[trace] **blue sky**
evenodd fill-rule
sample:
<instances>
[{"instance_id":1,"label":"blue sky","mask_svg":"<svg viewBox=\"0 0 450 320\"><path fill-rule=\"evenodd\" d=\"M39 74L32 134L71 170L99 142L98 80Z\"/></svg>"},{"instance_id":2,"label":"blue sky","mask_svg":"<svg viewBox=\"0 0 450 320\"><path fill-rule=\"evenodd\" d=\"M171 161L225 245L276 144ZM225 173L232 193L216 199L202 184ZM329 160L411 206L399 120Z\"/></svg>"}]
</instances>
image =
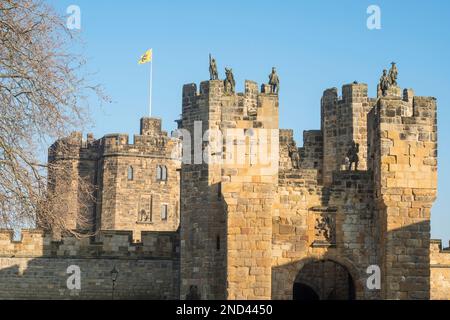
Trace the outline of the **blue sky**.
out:
<instances>
[{"instance_id":1,"label":"blue sky","mask_svg":"<svg viewBox=\"0 0 450 320\"><path fill-rule=\"evenodd\" d=\"M95 125L91 130L98 138L108 133L138 133L139 119L148 114L148 66L139 66L136 61L149 48L154 48L153 116L163 117L165 130L171 131L181 111L181 92L183 84L208 80L208 56L210 52L216 57L221 77L225 66L233 67L239 91L243 90L244 79L266 82L272 66L276 66L281 78L280 107L280 127L293 129L300 145L303 130L320 128L320 98L325 88L338 87L356 80L368 84L371 97L376 95L376 85L382 72L393 60L399 64L399 86L414 88L416 95L433 96L438 99L439 115L439 197L433 209L432 224L432 237L450 240L450 192L450 110L450 1L382 1L378 0L302 1L229 0L225 1L138 0L120 1L96 0L48 0L62 15L69 5L78 5L81 10L81 35L84 42L82 51L89 60L89 70L95 73L94 79L104 86L114 103L100 106L93 100L90 108ZM368 5L377 4L381 9L381 30L369 30L366 26Z\"/></svg>"}]
</instances>

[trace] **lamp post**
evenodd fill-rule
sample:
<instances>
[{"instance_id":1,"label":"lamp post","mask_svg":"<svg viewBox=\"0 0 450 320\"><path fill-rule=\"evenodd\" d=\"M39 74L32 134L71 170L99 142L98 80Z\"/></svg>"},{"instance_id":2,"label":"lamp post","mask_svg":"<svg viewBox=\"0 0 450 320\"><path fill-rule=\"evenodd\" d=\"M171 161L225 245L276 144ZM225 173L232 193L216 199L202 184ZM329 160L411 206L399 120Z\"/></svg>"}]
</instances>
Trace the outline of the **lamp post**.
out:
<instances>
[{"instance_id":1,"label":"lamp post","mask_svg":"<svg viewBox=\"0 0 450 320\"><path fill-rule=\"evenodd\" d=\"M116 266L114 266L110 273L111 273L112 285L112 300L114 300L114 297L115 285L118 275L119 272L117 271Z\"/></svg>"}]
</instances>

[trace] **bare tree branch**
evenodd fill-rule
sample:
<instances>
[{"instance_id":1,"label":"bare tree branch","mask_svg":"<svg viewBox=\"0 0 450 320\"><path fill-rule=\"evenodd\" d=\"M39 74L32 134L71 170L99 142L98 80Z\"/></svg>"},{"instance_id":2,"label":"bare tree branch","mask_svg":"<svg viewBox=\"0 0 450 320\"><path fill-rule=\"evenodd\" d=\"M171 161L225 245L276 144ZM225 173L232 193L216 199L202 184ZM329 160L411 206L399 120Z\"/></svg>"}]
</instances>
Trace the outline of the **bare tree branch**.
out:
<instances>
[{"instance_id":1,"label":"bare tree branch","mask_svg":"<svg viewBox=\"0 0 450 320\"><path fill-rule=\"evenodd\" d=\"M70 52L70 47L75 39L65 25L63 18L55 13L53 9L40 0L0 0L0 228L13 228L35 225L60 232L69 232L81 237L84 231L89 230L89 218L83 214L92 203L94 190L90 180L74 174L67 161L56 161L49 166L45 163L40 152L50 139L57 140L68 135L72 129L82 127L85 122L89 120L85 98L93 91L101 99L108 99L102 94L100 86L90 84L82 75L85 62L82 56ZM72 200L75 187L80 213L77 218L77 230L67 224L67 204ZM59 145L60 150L73 147L62 139ZM48 169L51 173L51 177L46 174ZM59 180L58 187L53 183Z\"/></svg>"}]
</instances>

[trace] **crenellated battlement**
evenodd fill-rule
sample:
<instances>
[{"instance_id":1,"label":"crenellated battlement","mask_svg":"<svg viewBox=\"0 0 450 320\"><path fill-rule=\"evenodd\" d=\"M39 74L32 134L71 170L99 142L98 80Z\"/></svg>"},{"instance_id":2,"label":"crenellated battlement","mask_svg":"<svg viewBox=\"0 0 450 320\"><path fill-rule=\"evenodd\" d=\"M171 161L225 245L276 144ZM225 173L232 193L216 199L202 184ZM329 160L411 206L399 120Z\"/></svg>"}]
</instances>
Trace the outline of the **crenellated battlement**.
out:
<instances>
[{"instance_id":1,"label":"crenellated battlement","mask_svg":"<svg viewBox=\"0 0 450 320\"><path fill-rule=\"evenodd\" d=\"M444 248L442 241L443 240L431 240L430 243L430 264L432 268L436 268L440 270L442 273L444 269L449 270L446 272L450 272L450 243L448 248ZM450 280L446 279L447 282L450 282Z\"/></svg>"},{"instance_id":2,"label":"crenellated battlement","mask_svg":"<svg viewBox=\"0 0 450 320\"><path fill-rule=\"evenodd\" d=\"M337 88L331 88L324 91L321 101L321 128L323 135L323 180L325 185L329 186L332 182L332 176L334 171L339 171L346 162L347 154L353 143L359 144L359 153L358 151L359 162L358 169L363 170L367 170L367 115L374 105L374 101L368 97L368 88L367 84L354 82L355 83L343 85L341 92L343 96L339 97L339 93Z\"/></svg>"},{"instance_id":3,"label":"crenellated battlement","mask_svg":"<svg viewBox=\"0 0 450 320\"><path fill-rule=\"evenodd\" d=\"M446 249L443 245L443 241L440 239L433 239L431 240L430 241L430 249L432 254L441 253L450 254L450 243L449 241L449 245ZM449 258L449 266L450 264L450 255Z\"/></svg>"},{"instance_id":4,"label":"crenellated battlement","mask_svg":"<svg viewBox=\"0 0 450 320\"><path fill-rule=\"evenodd\" d=\"M182 122L184 127L189 126L189 121L193 121L201 120L206 114L220 112L222 116L223 125L226 127L229 122L233 123L238 120L247 121L255 121L259 118L266 118L270 112L261 109L278 108L278 95L270 93L269 89L264 87L259 91L257 82L246 80L244 84L245 92L226 92L224 81L215 80L201 82L199 91L197 91L197 84L186 84L183 88L183 114L184 118Z\"/></svg>"},{"instance_id":5,"label":"crenellated battlement","mask_svg":"<svg viewBox=\"0 0 450 320\"><path fill-rule=\"evenodd\" d=\"M138 259L176 259L179 250L178 243L178 232L141 232L141 242L133 241L133 231L100 231L97 237L98 241L94 241L90 238L83 238L79 239L71 236L63 237L58 241L53 240L52 235L39 230L23 230L21 240L17 242L13 240L14 232L9 230L0 230L0 257L31 258L38 258L42 257L51 258L115 258Z\"/></svg>"},{"instance_id":6,"label":"crenellated battlement","mask_svg":"<svg viewBox=\"0 0 450 320\"><path fill-rule=\"evenodd\" d=\"M102 156L111 156L118 155L127 156L152 157L152 156L159 157L170 157L174 154L174 149L178 148L181 142L179 139L169 137L166 135L134 135L134 143L130 144L128 140L128 135L109 135L104 137L102 143L103 147L102 152ZM181 159L172 159L176 161Z\"/></svg>"},{"instance_id":7,"label":"crenellated battlement","mask_svg":"<svg viewBox=\"0 0 450 320\"><path fill-rule=\"evenodd\" d=\"M431 270L430 275L431 295L431 299L442 300L448 300L450 291L450 246L444 250L442 240L430 240L430 264Z\"/></svg>"},{"instance_id":8,"label":"crenellated battlement","mask_svg":"<svg viewBox=\"0 0 450 320\"><path fill-rule=\"evenodd\" d=\"M365 102L370 99L368 96L368 85L364 83L360 83L354 82L355 83L347 84L343 85L341 89L341 95L339 95L338 88L335 87L326 89L323 93L322 100L322 104L332 107L337 108L340 104L347 103L358 102L360 103Z\"/></svg>"},{"instance_id":9,"label":"crenellated battlement","mask_svg":"<svg viewBox=\"0 0 450 320\"><path fill-rule=\"evenodd\" d=\"M102 139L95 140L92 134L88 134L87 139L83 140L81 132L74 132L69 137L61 139L54 143L49 149L49 161L59 160L80 159L90 159L94 160L106 155L110 156L116 154L135 156L150 156L169 157L174 154L174 148L179 148L181 141L177 138L169 137L167 132L161 130L161 119L155 118L141 118L141 130L139 135L134 135L134 142L130 143L129 135L118 133L105 135Z\"/></svg>"},{"instance_id":10,"label":"crenellated battlement","mask_svg":"<svg viewBox=\"0 0 450 320\"><path fill-rule=\"evenodd\" d=\"M275 96L276 94L271 93L270 90L265 90L266 84L262 85L261 90L259 90L258 83L254 81L250 80L244 80L244 91L242 92L226 93L225 88L224 81L220 80L210 80L208 81L202 81L199 86L195 83L191 83L183 85L183 97L187 98L190 97L200 97L227 95L245 96L249 96L268 95Z\"/></svg>"},{"instance_id":11,"label":"crenellated battlement","mask_svg":"<svg viewBox=\"0 0 450 320\"><path fill-rule=\"evenodd\" d=\"M85 141L79 132L68 137L57 141L49 150L49 162L50 166L49 173L52 182L51 187L54 192L59 194L69 204L65 219L72 230L80 227L76 221L85 206L89 208L87 214L95 231L104 230L134 230L134 239L140 239L140 231L176 231L179 226L179 175L177 171L181 165L181 140L168 135L162 128L162 120L158 118L142 118L140 124L140 134L135 136L132 144L128 134L109 134L97 140L90 133ZM87 204L82 202L83 196L73 196L83 192L79 183L81 177L95 192ZM71 184L71 189L64 188ZM164 210L164 216L160 213Z\"/></svg>"}]
</instances>

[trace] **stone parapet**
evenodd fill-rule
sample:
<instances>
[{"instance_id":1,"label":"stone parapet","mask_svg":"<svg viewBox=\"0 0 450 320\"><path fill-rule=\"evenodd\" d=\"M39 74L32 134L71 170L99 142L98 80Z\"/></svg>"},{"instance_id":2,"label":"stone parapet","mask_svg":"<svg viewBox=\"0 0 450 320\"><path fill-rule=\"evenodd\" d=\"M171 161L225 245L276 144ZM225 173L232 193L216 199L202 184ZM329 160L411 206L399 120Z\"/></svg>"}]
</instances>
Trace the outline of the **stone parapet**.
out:
<instances>
[{"instance_id":1,"label":"stone parapet","mask_svg":"<svg viewBox=\"0 0 450 320\"><path fill-rule=\"evenodd\" d=\"M101 231L98 236L99 241L94 241L90 238L79 239L74 237L63 237L58 241L54 241L51 235L39 230L26 230L22 231L22 237L20 241L13 241L13 231L3 230L0 233L0 257L6 258L10 257L35 258L81 258L90 259L107 258L130 259L178 259L179 249L178 243L179 239L178 233L174 232L142 232L141 242L133 242L133 232L123 231Z\"/></svg>"}]
</instances>

